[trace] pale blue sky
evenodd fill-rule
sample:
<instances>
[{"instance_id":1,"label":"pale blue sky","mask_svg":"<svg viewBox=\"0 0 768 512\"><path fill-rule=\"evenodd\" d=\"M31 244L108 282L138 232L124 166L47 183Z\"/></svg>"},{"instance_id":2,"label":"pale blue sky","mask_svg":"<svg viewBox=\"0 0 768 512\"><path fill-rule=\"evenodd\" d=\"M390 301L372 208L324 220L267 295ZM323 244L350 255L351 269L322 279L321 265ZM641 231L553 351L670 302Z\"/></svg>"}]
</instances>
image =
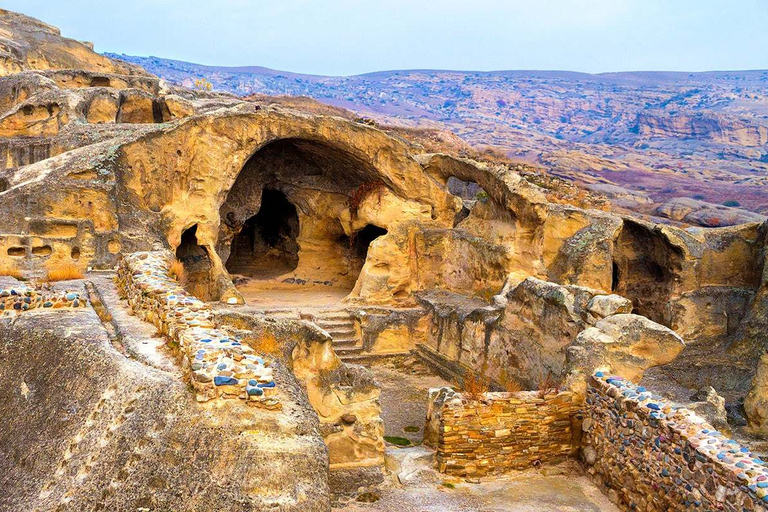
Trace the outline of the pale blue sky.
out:
<instances>
[{"instance_id":1,"label":"pale blue sky","mask_svg":"<svg viewBox=\"0 0 768 512\"><path fill-rule=\"evenodd\" d=\"M691 70L768 69L768 0L371 0L0 0L1 7L26 13L61 28L63 35L95 43L97 51L159 56L213 65L258 65L289 71L320 74L345 75L381 70L424 68L473 70L552 69L592 72L636 70Z\"/></svg>"}]
</instances>

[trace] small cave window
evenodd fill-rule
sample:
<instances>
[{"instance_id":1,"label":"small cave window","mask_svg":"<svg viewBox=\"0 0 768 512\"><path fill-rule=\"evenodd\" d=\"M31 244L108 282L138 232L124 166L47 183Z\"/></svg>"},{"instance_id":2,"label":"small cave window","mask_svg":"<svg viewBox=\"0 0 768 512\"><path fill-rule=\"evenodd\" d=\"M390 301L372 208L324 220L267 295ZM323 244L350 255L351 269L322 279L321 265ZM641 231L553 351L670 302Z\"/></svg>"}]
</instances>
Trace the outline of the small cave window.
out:
<instances>
[{"instance_id":1,"label":"small cave window","mask_svg":"<svg viewBox=\"0 0 768 512\"><path fill-rule=\"evenodd\" d=\"M262 193L261 206L257 214L247 220L232 242L230 255L225 266L230 273L261 279L269 279L290 272L298 266L299 250L297 239L299 232L299 221L297 209L280 190L264 189Z\"/></svg>"},{"instance_id":2,"label":"small cave window","mask_svg":"<svg viewBox=\"0 0 768 512\"><path fill-rule=\"evenodd\" d=\"M368 224L361 230L356 232L353 237L349 239L350 247L353 252L353 256L360 259L365 260L367 255L370 244L376 239L383 235L387 234L387 230L376 225Z\"/></svg>"},{"instance_id":3,"label":"small cave window","mask_svg":"<svg viewBox=\"0 0 768 512\"><path fill-rule=\"evenodd\" d=\"M478 201L483 203L487 202L489 197L485 190L476 183L471 181L465 181L452 176L447 181L448 192L453 195L462 199L463 205L462 209L457 213L454 219L453 226L454 228L462 221L468 217L472 209Z\"/></svg>"},{"instance_id":4,"label":"small cave window","mask_svg":"<svg viewBox=\"0 0 768 512\"><path fill-rule=\"evenodd\" d=\"M90 86L93 87L110 87L110 79L107 77L100 76L96 76L91 79Z\"/></svg>"},{"instance_id":5,"label":"small cave window","mask_svg":"<svg viewBox=\"0 0 768 512\"><path fill-rule=\"evenodd\" d=\"M182 233L181 241L176 251L176 256L178 260L182 262L184 269L184 280L183 285L188 292L196 296L202 300L210 300L212 292L210 288L211 280L210 272L212 267L212 263L207 249L203 246L199 245L196 233L197 229L197 225L193 225Z\"/></svg>"},{"instance_id":6,"label":"small cave window","mask_svg":"<svg viewBox=\"0 0 768 512\"><path fill-rule=\"evenodd\" d=\"M616 262L612 262L612 291L614 292L618 290L621 283L621 272L619 267Z\"/></svg>"},{"instance_id":7,"label":"small cave window","mask_svg":"<svg viewBox=\"0 0 768 512\"><path fill-rule=\"evenodd\" d=\"M22 247L11 247L7 249L7 254L12 257L17 257L17 258L26 256L26 248Z\"/></svg>"},{"instance_id":8,"label":"small cave window","mask_svg":"<svg viewBox=\"0 0 768 512\"><path fill-rule=\"evenodd\" d=\"M452 176L447 180L447 187L449 192L465 201L487 200L488 196L485 190L476 183L471 181L465 181Z\"/></svg>"},{"instance_id":9,"label":"small cave window","mask_svg":"<svg viewBox=\"0 0 768 512\"><path fill-rule=\"evenodd\" d=\"M0 192L3 192L9 189L9 184L8 180L4 178L0 178Z\"/></svg>"}]
</instances>

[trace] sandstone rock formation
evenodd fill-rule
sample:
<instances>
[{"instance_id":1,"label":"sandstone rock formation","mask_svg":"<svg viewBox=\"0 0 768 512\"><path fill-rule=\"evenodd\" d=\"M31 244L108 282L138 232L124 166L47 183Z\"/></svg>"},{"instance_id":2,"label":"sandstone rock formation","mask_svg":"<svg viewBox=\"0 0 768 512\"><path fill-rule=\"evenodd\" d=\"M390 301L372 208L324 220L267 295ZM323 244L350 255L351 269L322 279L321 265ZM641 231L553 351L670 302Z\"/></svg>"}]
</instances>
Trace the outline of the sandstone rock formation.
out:
<instances>
[{"instance_id":1,"label":"sandstone rock formation","mask_svg":"<svg viewBox=\"0 0 768 512\"><path fill-rule=\"evenodd\" d=\"M583 371L587 376L596 370L616 373L632 380L638 380L644 370L671 362L678 356L685 346L684 340L670 329L638 315L628 314L616 314L598 321L595 325L580 332L574 343L569 347L567 355L567 366L573 370Z\"/></svg>"},{"instance_id":2,"label":"sandstone rock formation","mask_svg":"<svg viewBox=\"0 0 768 512\"><path fill-rule=\"evenodd\" d=\"M755 429L766 433L766 368L757 362L766 349L768 223L690 230L548 201L546 191L509 168L442 153L427 153L364 122L240 100L228 95L172 88L157 78L99 56L31 22L33 37L17 27L25 18L3 13L10 36L24 38L0 82L0 208L9 213L0 223L0 273L31 280L40 289L25 298L9 291L0 326L0 349L13 368L0 376L11 421L1 438L9 492L3 498L10 507L85 510L153 507L180 510L220 509L227 498L242 510L328 510L330 492L350 492L381 479L384 447L378 386L367 369L340 361L331 334L310 314L286 320L244 304L243 282L260 282L263 290L320 289L340 294L360 355L414 352L457 381L482 372L494 388L570 388L582 399L587 376L600 367L637 381L649 367L659 366L685 387L701 389L705 376L728 402L748 395L747 412ZM89 306L45 307L40 281L63 269L88 281ZM34 437L14 445L26 423L44 424ZM115 285L97 271L111 272L119 264L118 287L128 302L119 302ZM157 448L166 444L174 448L169 456ZM350 490L333 484L346 480Z\"/></svg>"}]
</instances>

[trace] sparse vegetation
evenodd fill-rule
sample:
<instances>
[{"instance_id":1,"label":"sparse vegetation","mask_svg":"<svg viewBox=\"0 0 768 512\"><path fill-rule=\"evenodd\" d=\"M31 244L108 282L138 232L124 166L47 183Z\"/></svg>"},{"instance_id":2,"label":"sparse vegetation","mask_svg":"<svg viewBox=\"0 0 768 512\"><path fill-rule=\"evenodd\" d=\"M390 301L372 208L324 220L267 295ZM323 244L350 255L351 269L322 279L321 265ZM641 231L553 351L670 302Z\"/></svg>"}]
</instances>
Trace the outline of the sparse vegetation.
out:
<instances>
[{"instance_id":1,"label":"sparse vegetation","mask_svg":"<svg viewBox=\"0 0 768 512\"><path fill-rule=\"evenodd\" d=\"M739 201L733 200L728 200L721 203L725 206L730 207L740 207L741 205Z\"/></svg>"},{"instance_id":2,"label":"sparse vegetation","mask_svg":"<svg viewBox=\"0 0 768 512\"><path fill-rule=\"evenodd\" d=\"M561 381L555 377L551 371L547 370L543 370L539 375L537 388L540 396L544 396L550 394L560 393Z\"/></svg>"},{"instance_id":3,"label":"sparse vegetation","mask_svg":"<svg viewBox=\"0 0 768 512\"><path fill-rule=\"evenodd\" d=\"M403 428L404 431L410 433L415 433L420 431L421 429L420 427L416 426L407 426Z\"/></svg>"},{"instance_id":4,"label":"sparse vegetation","mask_svg":"<svg viewBox=\"0 0 768 512\"><path fill-rule=\"evenodd\" d=\"M47 270L45 281L50 282L63 281L67 280L82 279L84 275L81 269L74 264L67 262L59 263L54 267Z\"/></svg>"},{"instance_id":5,"label":"sparse vegetation","mask_svg":"<svg viewBox=\"0 0 768 512\"><path fill-rule=\"evenodd\" d=\"M358 213L359 208L363 201L370 195L376 193L380 203L382 191L385 187L384 183L378 180L368 181L361 184L354 190L349 200L349 207L352 218L356 218Z\"/></svg>"},{"instance_id":6,"label":"sparse vegetation","mask_svg":"<svg viewBox=\"0 0 768 512\"><path fill-rule=\"evenodd\" d=\"M506 391L512 393L523 391L525 388L519 381L513 377L509 376L505 374L502 380L502 384L505 390Z\"/></svg>"},{"instance_id":7,"label":"sparse vegetation","mask_svg":"<svg viewBox=\"0 0 768 512\"><path fill-rule=\"evenodd\" d=\"M461 389L468 399L473 400L481 400L489 390L489 382L483 371L479 373L475 372L467 372L464 377L461 384Z\"/></svg>"},{"instance_id":8,"label":"sparse vegetation","mask_svg":"<svg viewBox=\"0 0 768 512\"><path fill-rule=\"evenodd\" d=\"M194 81L194 87L196 90L205 91L211 91L212 89L212 85L207 79L203 77L204 78L196 79Z\"/></svg>"},{"instance_id":9,"label":"sparse vegetation","mask_svg":"<svg viewBox=\"0 0 768 512\"><path fill-rule=\"evenodd\" d=\"M398 446L407 446L411 445L411 441L406 438L397 436L384 436L384 440L389 443Z\"/></svg>"},{"instance_id":10,"label":"sparse vegetation","mask_svg":"<svg viewBox=\"0 0 768 512\"><path fill-rule=\"evenodd\" d=\"M178 281L183 286L185 279L186 275L184 265L179 259L174 259L169 266L169 275Z\"/></svg>"},{"instance_id":11,"label":"sparse vegetation","mask_svg":"<svg viewBox=\"0 0 768 512\"><path fill-rule=\"evenodd\" d=\"M18 280L24 280L24 276L20 269L13 268L8 268L0 271L0 276L5 276L14 278Z\"/></svg>"}]
</instances>

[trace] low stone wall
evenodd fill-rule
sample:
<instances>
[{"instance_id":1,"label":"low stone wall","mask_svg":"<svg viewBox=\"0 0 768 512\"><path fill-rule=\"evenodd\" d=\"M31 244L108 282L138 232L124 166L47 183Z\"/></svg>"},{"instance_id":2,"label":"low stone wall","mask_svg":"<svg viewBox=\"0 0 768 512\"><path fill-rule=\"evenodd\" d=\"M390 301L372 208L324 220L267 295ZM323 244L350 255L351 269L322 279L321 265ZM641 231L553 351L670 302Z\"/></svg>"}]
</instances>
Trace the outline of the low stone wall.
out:
<instances>
[{"instance_id":1,"label":"low stone wall","mask_svg":"<svg viewBox=\"0 0 768 512\"><path fill-rule=\"evenodd\" d=\"M89 303L76 292L51 292L47 293L31 288L24 286L14 287L0 288L0 314L7 316L34 309L84 308Z\"/></svg>"},{"instance_id":2,"label":"low stone wall","mask_svg":"<svg viewBox=\"0 0 768 512\"><path fill-rule=\"evenodd\" d=\"M178 282L169 277L168 271L171 255L162 251L152 252L141 252L125 255L118 265L117 280L118 289L127 300L138 316L150 322L179 345L182 356L182 364L196 393L197 401L204 402L218 398L237 398L245 400L248 404L270 409L281 409L281 403L275 396L277 392L270 364L250 347L242 343L238 336L232 336L214 326L212 309L200 300L187 294Z\"/></svg>"},{"instance_id":3,"label":"low stone wall","mask_svg":"<svg viewBox=\"0 0 768 512\"><path fill-rule=\"evenodd\" d=\"M606 489L610 498L624 510L662 511L707 510L745 511L764 510L768 505L768 469L763 461L715 429L691 411L673 404L619 377L607 376L598 371L589 379L585 407L583 456L590 468L588 472L601 488Z\"/></svg>"},{"instance_id":4,"label":"low stone wall","mask_svg":"<svg viewBox=\"0 0 768 512\"><path fill-rule=\"evenodd\" d=\"M574 403L574 395L568 391L546 394L535 391L526 391L513 393L485 393L482 401L470 400L449 388L431 389L424 442L435 447L438 470L444 473L464 477L479 477L498 474L514 469L525 469L540 463L557 461L575 453L576 449L573 438L572 418L578 411L578 404Z\"/></svg>"}]
</instances>

